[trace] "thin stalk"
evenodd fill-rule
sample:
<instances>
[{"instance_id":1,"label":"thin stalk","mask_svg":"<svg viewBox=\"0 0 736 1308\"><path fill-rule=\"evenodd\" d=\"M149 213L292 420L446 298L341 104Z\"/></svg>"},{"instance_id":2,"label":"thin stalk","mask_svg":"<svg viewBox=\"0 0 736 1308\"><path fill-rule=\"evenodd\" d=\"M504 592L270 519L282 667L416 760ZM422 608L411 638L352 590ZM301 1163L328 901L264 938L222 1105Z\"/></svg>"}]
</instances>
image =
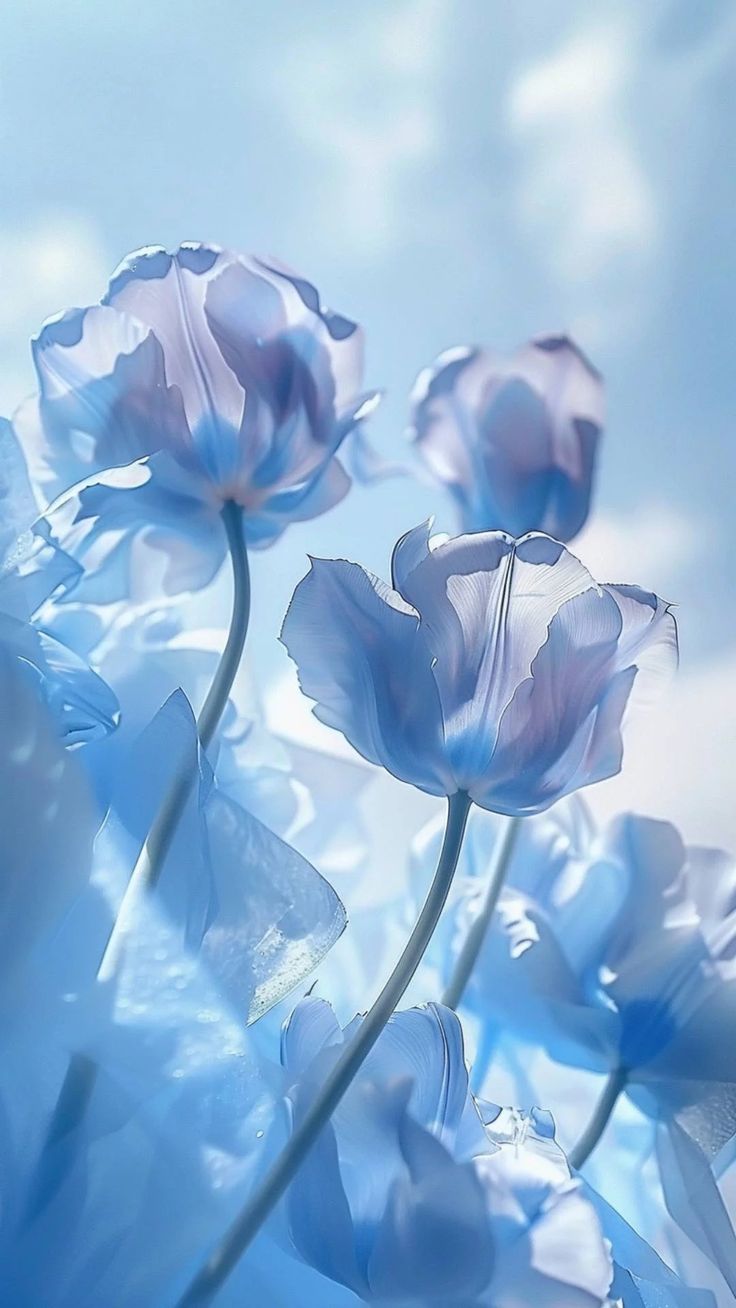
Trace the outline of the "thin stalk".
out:
<instances>
[{"instance_id":1,"label":"thin stalk","mask_svg":"<svg viewBox=\"0 0 736 1308\"><path fill-rule=\"evenodd\" d=\"M99 965L97 979L103 983L114 975L120 962L127 938L132 928L136 908L142 893L156 886L197 774L196 769L186 768L174 779L139 853ZM221 511L231 556L233 575L233 608L228 636L211 685L197 720L198 736L202 750L208 749L223 713L241 660L247 632L250 609L250 584L247 554L242 527L242 511L234 502L227 502Z\"/></svg>"},{"instance_id":2,"label":"thin stalk","mask_svg":"<svg viewBox=\"0 0 736 1308\"><path fill-rule=\"evenodd\" d=\"M421 913L399 960L379 996L334 1066L316 1098L280 1154L207 1263L193 1280L178 1303L177 1308L193 1308L209 1304L234 1268L289 1185L301 1164L344 1095L404 994L428 946L447 898L458 861L471 801L463 791L449 797L446 829L436 871Z\"/></svg>"},{"instance_id":3,"label":"thin stalk","mask_svg":"<svg viewBox=\"0 0 736 1308\"><path fill-rule=\"evenodd\" d=\"M233 604L231 622L227 639L210 688L197 720L198 734L202 749L207 751L221 719L241 661L249 623L251 594L247 549L243 534L242 509L231 500L224 505L221 514L226 531L233 572Z\"/></svg>"},{"instance_id":4,"label":"thin stalk","mask_svg":"<svg viewBox=\"0 0 736 1308\"><path fill-rule=\"evenodd\" d=\"M619 1067L611 1072L594 1111L591 1119L582 1135L568 1155L569 1165L577 1171L583 1166L599 1142L610 1120L616 1104L627 1083L628 1073L627 1068Z\"/></svg>"},{"instance_id":5,"label":"thin stalk","mask_svg":"<svg viewBox=\"0 0 736 1308\"><path fill-rule=\"evenodd\" d=\"M102 951L96 977L102 983L114 976L122 958L140 896L156 886L198 771L187 766L173 781L146 837L133 869L118 912ZM233 577L233 606L228 636L211 685L197 721L198 738L203 750L209 746L222 716L240 663L247 633L250 613L250 583L247 550L243 533L242 510L233 502L227 502L221 511L231 558ZM81 1053L73 1053L51 1118L40 1157L41 1162L49 1148L71 1135L83 1120L96 1083L98 1068L94 1060ZM49 1188L32 1184L28 1214L36 1213L46 1200ZM63 1178L63 1165L56 1180L57 1186Z\"/></svg>"},{"instance_id":6,"label":"thin stalk","mask_svg":"<svg viewBox=\"0 0 736 1308\"><path fill-rule=\"evenodd\" d=\"M522 820L519 816L507 819L496 841L493 853L493 863L485 900L481 912L472 924L456 961L454 971L442 997L442 1003L453 1010L457 1009L474 968L492 919L508 870Z\"/></svg>"}]
</instances>

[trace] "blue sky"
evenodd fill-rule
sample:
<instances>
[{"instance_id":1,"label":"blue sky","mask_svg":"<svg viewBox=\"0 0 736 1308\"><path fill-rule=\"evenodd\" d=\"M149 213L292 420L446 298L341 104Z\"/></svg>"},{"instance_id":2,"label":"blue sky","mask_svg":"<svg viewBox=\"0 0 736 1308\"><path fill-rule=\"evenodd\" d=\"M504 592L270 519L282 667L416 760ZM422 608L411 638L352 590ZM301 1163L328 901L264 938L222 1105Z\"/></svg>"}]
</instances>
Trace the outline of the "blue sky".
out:
<instances>
[{"instance_id":1,"label":"blue sky","mask_svg":"<svg viewBox=\"0 0 736 1308\"><path fill-rule=\"evenodd\" d=\"M732 153L736 98L736 13L731 3L651 0L646 4L471 0L375 0L368 2L213 0L101 5L92 0L35 0L32 8L13 0L4 8L0 64L0 411L9 412L32 386L27 339L51 311L97 298L118 258L137 245L202 238L281 257L316 281L328 302L366 326L368 382L388 389L372 433L383 454L403 456L408 392L417 372L443 347L471 340L507 348L540 331L570 329L607 377L610 417L602 455L596 518L578 550L604 580L632 580L656 588L679 605L684 660L678 687L627 757L627 778L601 789L603 808L636 799L677 818L700 839L736 840L729 790L736 760L736 609L733 585L736 371L733 365L736 179ZM292 530L283 543L254 562L258 664L286 668L273 643L281 614L310 552L351 555L382 572L395 536L434 510L440 527L452 527L449 505L429 489L403 481L356 493L327 518Z\"/></svg>"}]
</instances>

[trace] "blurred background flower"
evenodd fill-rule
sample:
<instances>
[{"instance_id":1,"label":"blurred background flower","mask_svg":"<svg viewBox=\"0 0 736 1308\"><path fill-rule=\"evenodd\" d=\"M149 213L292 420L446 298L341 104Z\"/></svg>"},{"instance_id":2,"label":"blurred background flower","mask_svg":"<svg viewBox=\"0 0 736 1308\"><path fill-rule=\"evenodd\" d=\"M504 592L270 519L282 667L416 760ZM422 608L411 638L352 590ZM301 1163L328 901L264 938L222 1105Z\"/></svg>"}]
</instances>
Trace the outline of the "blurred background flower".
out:
<instances>
[{"instance_id":1,"label":"blurred background flower","mask_svg":"<svg viewBox=\"0 0 736 1308\"><path fill-rule=\"evenodd\" d=\"M418 453L441 486L445 486L456 501L462 531L501 529L516 537L532 530L543 531L561 541L569 541L584 526L590 507L598 443L603 423L603 379L568 337L540 337L506 357L477 347L452 347L421 373L412 392L411 431Z\"/></svg>"}]
</instances>

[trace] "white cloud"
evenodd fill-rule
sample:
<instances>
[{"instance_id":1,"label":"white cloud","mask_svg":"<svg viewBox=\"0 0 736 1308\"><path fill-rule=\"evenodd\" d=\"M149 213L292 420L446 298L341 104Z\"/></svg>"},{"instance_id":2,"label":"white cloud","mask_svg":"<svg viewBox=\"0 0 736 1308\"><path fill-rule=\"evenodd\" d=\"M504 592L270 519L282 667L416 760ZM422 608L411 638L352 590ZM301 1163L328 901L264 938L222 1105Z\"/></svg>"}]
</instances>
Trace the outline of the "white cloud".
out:
<instances>
[{"instance_id":1,"label":"white cloud","mask_svg":"<svg viewBox=\"0 0 736 1308\"><path fill-rule=\"evenodd\" d=\"M585 796L601 819L627 808L672 820L691 842L720 845L736 850L736 807L731 796L736 768L736 650L730 649L704 660L683 665L656 706L636 708L626 726L623 768L618 776L586 791ZM707 554L715 547L718 528L713 522L698 521L667 503L652 501L623 514L598 513L571 546L598 580L638 583L677 603L682 586L690 587Z\"/></svg>"},{"instance_id":2,"label":"white cloud","mask_svg":"<svg viewBox=\"0 0 736 1308\"><path fill-rule=\"evenodd\" d=\"M598 581L640 584L674 600L678 598L677 587L685 569L694 566L714 544L717 527L712 521L704 522L694 519L691 512L663 502L651 501L639 505L624 513L596 511L571 547Z\"/></svg>"},{"instance_id":3,"label":"white cloud","mask_svg":"<svg viewBox=\"0 0 736 1308\"><path fill-rule=\"evenodd\" d=\"M84 216L68 213L44 213L24 226L0 231L0 359L0 413L9 414L34 385L29 346L30 337L36 333L46 317L71 305L84 304L97 300L105 289L110 260L94 227Z\"/></svg>"},{"instance_id":4,"label":"white cloud","mask_svg":"<svg viewBox=\"0 0 736 1308\"><path fill-rule=\"evenodd\" d=\"M585 796L600 819L628 809L672 820L690 843L718 845L736 852L736 807L733 790L736 767L736 649L730 649L713 659L680 670L660 704L633 717L625 733L624 765L620 775L585 792Z\"/></svg>"},{"instance_id":5,"label":"white cloud","mask_svg":"<svg viewBox=\"0 0 736 1308\"><path fill-rule=\"evenodd\" d=\"M324 725L312 713L313 701L301 693L295 668L290 664L281 676L267 682L263 690L263 709L268 728L277 735L296 744L315 749L353 761L358 757L341 733Z\"/></svg>"},{"instance_id":6,"label":"white cloud","mask_svg":"<svg viewBox=\"0 0 736 1308\"><path fill-rule=\"evenodd\" d=\"M354 22L335 25L335 30L306 42L301 32L298 44L288 49L269 77L268 89L288 118L291 130L320 158L325 172L321 180L323 208L329 225L352 234L356 252L365 258L403 241L408 235L403 199L411 190L415 169L431 160L443 125L435 101L435 75L444 53L448 8L446 0L406 0L384 16L372 11L363 29Z\"/></svg>"},{"instance_id":7,"label":"white cloud","mask_svg":"<svg viewBox=\"0 0 736 1308\"><path fill-rule=\"evenodd\" d=\"M619 296L637 298L637 279L657 248L660 221L654 192L641 157L630 108L641 61L642 30L633 21L591 25L565 39L558 49L522 70L511 85L507 103L509 128L520 149L517 205L521 222L548 269L567 294L574 317L569 326L586 331L589 339L599 326L595 305L602 286ZM610 321L610 299L605 312Z\"/></svg>"}]
</instances>

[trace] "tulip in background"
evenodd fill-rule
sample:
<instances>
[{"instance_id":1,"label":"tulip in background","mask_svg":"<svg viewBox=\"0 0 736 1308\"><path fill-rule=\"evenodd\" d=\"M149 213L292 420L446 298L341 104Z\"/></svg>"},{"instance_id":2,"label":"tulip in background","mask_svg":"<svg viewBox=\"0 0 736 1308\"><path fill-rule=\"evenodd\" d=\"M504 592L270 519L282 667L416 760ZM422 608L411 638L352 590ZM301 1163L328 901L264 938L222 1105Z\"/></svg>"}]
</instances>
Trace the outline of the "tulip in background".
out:
<instances>
[{"instance_id":1,"label":"tulip in background","mask_svg":"<svg viewBox=\"0 0 736 1308\"><path fill-rule=\"evenodd\" d=\"M452 493L464 531L503 529L516 537L536 528L567 542L579 532L588 517L599 442L604 416L602 379L575 344L566 337L540 337L506 358L482 349L459 348L446 351L417 380L412 397L412 429L417 451L434 477Z\"/></svg>"}]
</instances>

